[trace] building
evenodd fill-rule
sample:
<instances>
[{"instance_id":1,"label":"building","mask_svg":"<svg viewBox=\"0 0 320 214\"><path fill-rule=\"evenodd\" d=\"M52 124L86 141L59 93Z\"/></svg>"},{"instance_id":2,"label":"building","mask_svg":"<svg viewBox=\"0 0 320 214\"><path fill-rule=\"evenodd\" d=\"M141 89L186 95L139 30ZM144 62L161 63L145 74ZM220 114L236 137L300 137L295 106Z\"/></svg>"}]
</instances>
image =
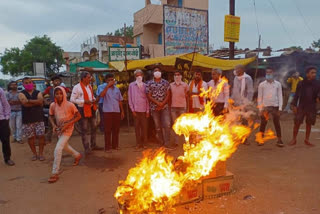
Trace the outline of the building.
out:
<instances>
[{"instance_id":1,"label":"building","mask_svg":"<svg viewBox=\"0 0 320 214\"><path fill-rule=\"evenodd\" d=\"M109 59L109 57L108 48L114 46L114 45L121 46L118 44L124 44L125 40L126 40L127 45L132 45L130 46L134 46L133 39L120 36L119 36L97 35L92 37L86 41L81 44L81 55L82 61L90 61L99 60L99 61L104 63L108 63Z\"/></svg>"},{"instance_id":2,"label":"building","mask_svg":"<svg viewBox=\"0 0 320 214\"><path fill-rule=\"evenodd\" d=\"M70 69L70 63L77 63L82 61L81 54L80 52L64 52L63 55L64 61L65 59L66 71L70 72L69 71Z\"/></svg>"},{"instance_id":3,"label":"building","mask_svg":"<svg viewBox=\"0 0 320 214\"><path fill-rule=\"evenodd\" d=\"M163 17L163 5L169 5L178 7L182 7L191 8L208 11L209 1L207 0L161 0L161 5L152 4L150 0L145 0L145 7L135 13L134 14L134 41L138 46L141 45L142 49L142 56L146 58L150 57L151 58L164 56L164 47L163 40L164 42Z\"/></svg>"}]
</instances>

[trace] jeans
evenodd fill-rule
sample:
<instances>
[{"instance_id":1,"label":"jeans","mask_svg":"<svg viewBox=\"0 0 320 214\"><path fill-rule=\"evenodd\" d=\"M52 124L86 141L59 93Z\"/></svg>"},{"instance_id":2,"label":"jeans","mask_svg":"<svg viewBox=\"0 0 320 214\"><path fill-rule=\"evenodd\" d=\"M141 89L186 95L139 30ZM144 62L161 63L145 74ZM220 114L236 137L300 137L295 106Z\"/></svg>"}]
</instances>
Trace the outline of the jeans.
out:
<instances>
[{"instance_id":1,"label":"jeans","mask_svg":"<svg viewBox=\"0 0 320 214\"><path fill-rule=\"evenodd\" d=\"M104 112L104 116L105 124L104 128L105 130L105 150L116 149L119 147L119 134L120 128L121 114L116 112ZM111 139L111 135L112 137L112 142Z\"/></svg>"},{"instance_id":2,"label":"jeans","mask_svg":"<svg viewBox=\"0 0 320 214\"><path fill-rule=\"evenodd\" d=\"M268 120L269 115L271 114L273 118L273 122L275 127L276 133L278 138L281 138L281 133L280 120L279 107L265 107L261 113L261 119L260 132L264 133Z\"/></svg>"},{"instance_id":3,"label":"jeans","mask_svg":"<svg viewBox=\"0 0 320 214\"><path fill-rule=\"evenodd\" d=\"M174 124L177 118L181 116L182 114L186 113L186 108L176 107L171 107L171 112L172 124ZM181 136L180 136L175 133L174 132L175 142L177 145L181 140Z\"/></svg>"},{"instance_id":4,"label":"jeans","mask_svg":"<svg viewBox=\"0 0 320 214\"><path fill-rule=\"evenodd\" d=\"M75 158L79 156L81 154L75 150L69 145L68 141L70 137L71 136L67 136L61 135L58 140L57 144L55 148L54 155L53 167L52 174L56 174L59 173L60 165L62 157L63 150L64 150L75 157Z\"/></svg>"},{"instance_id":5,"label":"jeans","mask_svg":"<svg viewBox=\"0 0 320 214\"><path fill-rule=\"evenodd\" d=\"M291 104L294 98L295 94L296 93L291 92L289 96L287 104L284 111L288 111L287 112L290 110Z\"/></svg>"},{"instance_id":6,"label":"jeans","mask_svg":"<svg viewBox=\"0 0 320 214\"><path fill-rule=\"evenodd\" d=\"M10 117L10 126L13 136L15 140L20 141L22 140L22 112L20 111L12 111Z\"/></svg>"},{"instance_id":7,"label":"jeans","mask_svg":"<svg viewBox=\"0 0 320 214\"><path fill-rule=\"evenodd\" d=\"M142 146L146 145L148 137L147 136L147 131L148 127L147 126L148 122L148 118L147 117L146 112L136 112L136 117L134 117L134 121L136 138L136 142L137 146Z\"/></svg>"},{"instance_id":8,"label":"jeans","mask_svg":"<svg viewBox=\"0 0 320 214\"><path fill-rule=\"evenodd\" d=\"M0 120L0 140L2 143L2 149L4 161L6 161L10 160L11 155L10 138L10 133L9 120Z\"/></svg>"},{"instance_id":9,"label":"jeans","mask_svg":"<svg viewBox=\"0 0 320 214\"><path fill-rule=\"evenodd\" d=\"M170 144L170 134L171 124L171 120L168 108L166 108L159 111L157 111L153 110L151 113L155 124L155 128L157 133L157 137L160 142L165 146L169 146Z\"/></svg>"},{"instance_id":10,"label":"jeans","mask_svg":"<svg viewBox=\"0 0 320 214\"><path fill-rule=\"evenodd\" d=\"M95 146L96 148L96 126L95 122L96 122L95 112L93 110L92 113L92 117L88 118L84 117L84 111L80 106L79 111L82 117L80 121L81 127L81 135L83 146L86 152L90 151L91 148L92 150ZM90 128L90 134L89 131L89 126ZM89 139L88 139L90 136L90 142Z\"/></svg>"},{"instance_id":11,"label":"jeans","mask_svg":"<svg viewBox=\"0 0 320 214\"><path fill-rule=\"evenodd\" d=\"M104 120L103 107L103 103L99 103L99 107L100 121L99 127L101 132L104 132Z\"/></svg>"}]
</instances>

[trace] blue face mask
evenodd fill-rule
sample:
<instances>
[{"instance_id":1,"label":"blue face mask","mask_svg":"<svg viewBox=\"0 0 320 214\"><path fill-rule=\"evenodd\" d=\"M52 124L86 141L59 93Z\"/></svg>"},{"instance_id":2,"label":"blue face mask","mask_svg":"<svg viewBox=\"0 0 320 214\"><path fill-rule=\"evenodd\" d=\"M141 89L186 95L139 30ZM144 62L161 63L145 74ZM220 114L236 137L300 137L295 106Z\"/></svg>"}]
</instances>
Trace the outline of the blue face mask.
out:
<instances>
[{"instance_id":1,"label":"blue face mask","mask_svg":"<svg viewBox=\"0 0 320 214\"><path fill-rule=\"evenodd\" d=\"M273 74L267 74L266 76L266 80L273 80L274 77Z\"/></svg>"}]
</instances>

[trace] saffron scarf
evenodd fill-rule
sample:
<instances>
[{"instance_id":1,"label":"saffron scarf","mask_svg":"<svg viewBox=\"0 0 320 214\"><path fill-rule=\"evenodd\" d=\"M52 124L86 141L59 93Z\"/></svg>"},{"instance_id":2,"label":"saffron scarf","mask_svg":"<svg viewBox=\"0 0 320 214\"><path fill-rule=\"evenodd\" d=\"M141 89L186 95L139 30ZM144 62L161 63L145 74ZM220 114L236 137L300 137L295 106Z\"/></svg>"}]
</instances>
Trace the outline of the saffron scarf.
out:
<instances>
[{"instance_id":1,"label":"saffron scarf","mask_svg":"<svg viewBox=\"0 0 320 214\"><path fill-rule=\"evenodd\" d=\"M95 112L97 109L97 107L95 103L91 105L92 104L85 104L84 102L84 117L88 118L92 117L92 111L91 106ZM89 96L86 90L86 88L82 82L80 82L80 85L82 89L84 96L84 100L89 100ZM92 98L93 101L94 99L93 94L93 90L90 84L89 87L91 92Z\"/></svg>"},{"instance_id":2,"label":"saffron scarf","mask_svg":"<svg viewBox=\"0 0 320 214\"><path fill-rule=\"evenodd\" d=\"M191 95L191 99L189 101L189 112L192 113L194 112L193 103L193 98ZM200 80L200 81L197 86L197 89L199 93L201 93L202 83L203 85L203 80ZM193 80L190 85L190 93L194 92L193 91L193 88L195 84L195 81ZM199 95L198 97L199 99L200 104L203 105L204 105L204 99L203 97Z\"/></svg>"}]
</instances>

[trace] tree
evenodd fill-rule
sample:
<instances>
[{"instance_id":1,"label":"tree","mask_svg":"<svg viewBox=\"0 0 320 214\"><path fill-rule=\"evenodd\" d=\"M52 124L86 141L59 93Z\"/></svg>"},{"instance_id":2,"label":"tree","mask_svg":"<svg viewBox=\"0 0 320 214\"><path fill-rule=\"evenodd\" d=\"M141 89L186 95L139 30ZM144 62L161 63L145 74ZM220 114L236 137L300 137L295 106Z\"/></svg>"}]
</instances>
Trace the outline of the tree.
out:
<instances>
[{"instance_id":1,"label":"tree","mask_svg":"<svg viewBox=\"0 0 320 214\"><path fill-rule=\"evenodd\" d=\"M105 35L112 36L125 36L124 33L124 27L121 28L114 31L116 32L112 33L110 32ZM133 26L131 25L129 26L127 26L126 29L126 36L130 38L133 38Z\"/></svg>"},{"instance_id":2,"label":"tree","mask_svg":"<svg viewBox=\"0 0 320 214\"><path fill-rule=\"evenodd\" d=\"M58 46L54 43L51 40L47 35L45 35L41 37L34 37L26 44L22 50L16 48L6 49L4 53L1 58L0 63L2 66L2 72L5 74L10 74L13 76L24 75L29 75L33 74L33 62L43 62L46 64L47 74L49 76L55 73L59 72L59 68L61 67L64 62L63 55L63 50Z\"/></svg>"},{"instance_id":3,"label":"tree","mask_svg":"<svg viewBox=\"0 0 320 214\"><path fill-rule=\"evenodd\" d=\"M296 51L296 50L301 51L304 49L300 46L291 46L289 49Z\"/></svg>"},{"instance_id":4,"label":"tree","mask_svg":"<svg viewBox=\"0 0 320 214\"><path fill-rule=\"evenodd\" d=\"M9 80L1 79L0 80L0 87L4 89L6 89L7 86L9 82Z\"/></svg>"},{"instance_id":5,"label":"tree","mask_svg":"<svg viewBox=\"0 0 320 214\"><path fill-rule=\"evenodd\" d=\"M320 49L320 39L316 40L318 41L313 41L312 46L313 48L317 48Z\"/></svg>"}]
</instances>

